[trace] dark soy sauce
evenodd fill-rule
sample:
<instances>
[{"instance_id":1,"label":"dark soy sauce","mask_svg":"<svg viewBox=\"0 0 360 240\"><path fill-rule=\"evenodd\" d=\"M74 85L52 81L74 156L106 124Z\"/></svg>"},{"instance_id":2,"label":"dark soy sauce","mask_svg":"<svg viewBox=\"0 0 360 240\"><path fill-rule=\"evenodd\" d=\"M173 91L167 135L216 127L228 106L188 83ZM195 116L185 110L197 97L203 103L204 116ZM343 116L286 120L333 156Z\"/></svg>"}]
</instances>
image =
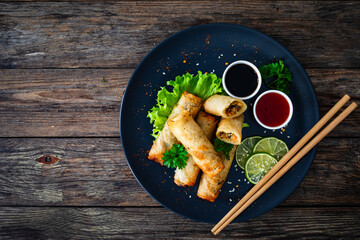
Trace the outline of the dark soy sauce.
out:
<instances>
[{"instance_id":1,"label":"dark soy sauce","mask_svg":"<svg viewBox=\"0 0 360 240\"><path fill-rule=\"evenodd\" d=\"M232 94L238 97L245 97L251 95L256 89L258 82L258 78L256 73L250 66L243 64L239 64L232 66L227 72L225 76L225 83L228 90Z\"/></svg>"}]
</instances>

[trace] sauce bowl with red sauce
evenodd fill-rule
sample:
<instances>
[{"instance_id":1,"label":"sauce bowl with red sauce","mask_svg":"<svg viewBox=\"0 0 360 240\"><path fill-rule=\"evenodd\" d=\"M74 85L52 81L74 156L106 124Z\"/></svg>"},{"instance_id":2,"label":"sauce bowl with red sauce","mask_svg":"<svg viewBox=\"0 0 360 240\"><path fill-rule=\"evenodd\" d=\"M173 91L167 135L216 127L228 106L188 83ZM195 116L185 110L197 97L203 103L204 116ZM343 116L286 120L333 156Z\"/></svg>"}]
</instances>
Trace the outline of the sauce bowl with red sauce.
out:
<instances>
[{"instance_id":1,"label":"sauce bowl with red sauce","mask_svg":"<svg viewBox=\"0 0 360 240\"><path fill-rule=\"evenodd\" d=\"M273 130L282 128L288 124L292 117L293 113L293 106L291 101L289 97L284 93L280 91L274 90L270 90L261 94L256 100L254 104L253 110L254 116L256 120L262 127Z\"/></svg>"}]
</instances>

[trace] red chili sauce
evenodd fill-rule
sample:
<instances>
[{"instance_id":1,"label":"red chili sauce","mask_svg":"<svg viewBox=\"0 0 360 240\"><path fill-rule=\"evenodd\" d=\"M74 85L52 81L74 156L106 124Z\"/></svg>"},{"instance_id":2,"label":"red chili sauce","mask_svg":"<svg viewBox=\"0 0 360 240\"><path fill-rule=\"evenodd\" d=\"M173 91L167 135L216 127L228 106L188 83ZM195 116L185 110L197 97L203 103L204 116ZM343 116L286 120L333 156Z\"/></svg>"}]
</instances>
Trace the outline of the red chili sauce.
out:
<instances>
[{"instance_id":1,"label":"red chili sauce","mask_svg":"<svg viewBox=\"0 0 360 240\"><path fill-rule=\"evenodd\" d=\"M255 111L258 118L264 125L271 127L276 127L282 125L286 121L288 117L290 112L290 108L289 104L285 98L281 95L277 93L272 92L262 96L258 101L256 107Z\"/></svg>"}]
</instances>

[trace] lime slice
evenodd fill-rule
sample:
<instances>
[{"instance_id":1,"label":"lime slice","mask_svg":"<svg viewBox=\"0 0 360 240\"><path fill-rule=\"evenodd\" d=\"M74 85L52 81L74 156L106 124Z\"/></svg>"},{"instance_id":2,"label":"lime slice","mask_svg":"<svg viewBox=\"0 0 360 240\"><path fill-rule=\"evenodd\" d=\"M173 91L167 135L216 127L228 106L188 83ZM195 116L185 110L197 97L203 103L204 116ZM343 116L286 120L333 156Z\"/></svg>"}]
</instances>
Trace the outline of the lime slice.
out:
<instances>
[{"instance_id":1,"label":"lime slice","mask_svg":"<svg viewBox=\"0 0 360 240\"><path fill-rule=\"evenodd\" d=\"M250 182L254 184L258 183L261 179L277 162L277 160L269 154L265 153L255 153L249 157L245 165L245 173L246 177Z\"/></svg>"},{"instance_id":2,"label":"lime slice","mask_svg":"<svg viewBox=\"0 0 360 240\"><path fill-rule=\"evenodd\" d=\"M274 137L267 137L262 139L254 146L253 151L253 153L260 152L264 152L268 153L274 157L278 160L280 160L289 150L286 144L286 143L279 139Z\"/></svg>"},{"instance_id":3,"label":"lime slice","mask_svg":"<svg viewBox=\"0 0 360 240\"><path fill-rule=\"evenodd\" d=\"M258 136L252 136L254 137L249 137L243 140L239 146L237 147L236 154L236 161L239 166L243 169L245 168L245 164L247 159L252 153L253 148L255 145L262 137Z\"/></svg>"}]
</instances>

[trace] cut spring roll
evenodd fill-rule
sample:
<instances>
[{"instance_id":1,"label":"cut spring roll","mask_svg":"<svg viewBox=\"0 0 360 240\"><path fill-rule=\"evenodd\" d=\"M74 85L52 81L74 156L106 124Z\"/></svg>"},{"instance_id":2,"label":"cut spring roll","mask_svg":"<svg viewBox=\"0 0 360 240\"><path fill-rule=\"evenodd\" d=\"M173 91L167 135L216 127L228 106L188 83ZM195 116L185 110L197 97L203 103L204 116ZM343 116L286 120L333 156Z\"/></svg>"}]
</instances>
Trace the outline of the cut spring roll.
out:
<instances>
[{"instance_id":1,"label":"cut spring roll","mask_svg":"<svg viewBox=\"0 0 360 240\"><path fill-rule=\"evenodd\" d=\"M175 170L174 181L176 185L185 187L190 186L194 186L195 183L200 169L195 162L192 156L190 155L187 161L187 165L184 168L180 169L178 168ZM215 117L202 111L200 111L196 117L196 121L199 126L207 138L208 139L210 140L212 136L217 125L218 121Z\"/></svg>"},{"instance_id":2,"label":"cut spring roll","mask_svg":"<svg viewBox=\"0 0 360 240\"><path fill-rule=\"evenodd\" d=\"M198 197L211 202L214 202L217 198L220 192L220 190L222 186L225 182L231 166L233 161L237 146L234 146L230 152L229 153L230 159L226 159L225 155L221 151L220 155L222 160L225 167L220 173L215 176L211 178L205 174L202 174L197 194Z\"/></svg>"},{"instance_id":3,"label":"cut spring roll","mask_svg":"<svg viewBox=\"0 0 360 240\"><path fill-rule=\"evenodd\" d=\"M214 95L210 97L204 102L204 108L206 112L214 115L223 117L224 118L234 118L242 114L247 108L247 106L242 100L230 97L231 96L218 95Z\"/></svg>"},{"instance_id":4,"label":"cut spring roll","mask_svg":"<svg viewBox=\"0 0 360 240\"><path fill-rule=\"evenodd\" d=\"M235 118L229 119L222 118L217 129L216 133L216 137L221 140L227 143L233 144L234 145L238 145L241 143L242 135L242 125L244 121L244 116L243 114Z\"/></svg>"},{"instance_id":5,"label":"cut spring roll","mask_svg":"<svg viewBox=\"0 0 360 240\"><path fill-rule=\"evenodd\" d=\"M154 142L149 152L148 158L157 162L163 164L163 153L169 149L173 144L177 142L177 140L168 127L167 123L165 123L164 127L160 133L158 137ZM185 110L189 111L192 116L195 117L200 109L202 103L202 99L192 94L185 91L182 95L178 102L173 109L168 119L172 118L178 115L181 111Z\"/></svg>"},{"instance_id":6,"label":"cut spring roll","mask_svg":"<svg viewBox=\"0 0 360 240\"><path fill-rule=\"evenodd\" d=\"M195 162L199 167L202 171L210 177L212 177L219 173L224 167L224 165L221 160L218 153L214 149L214 147L203 132L199 126L192 117L188 111L182 111L179 115L173 118L168 120L168 124L171 130L174 135L183 145L186 149L188 153L192 156Z\"/></svg>"}]
</instances>

